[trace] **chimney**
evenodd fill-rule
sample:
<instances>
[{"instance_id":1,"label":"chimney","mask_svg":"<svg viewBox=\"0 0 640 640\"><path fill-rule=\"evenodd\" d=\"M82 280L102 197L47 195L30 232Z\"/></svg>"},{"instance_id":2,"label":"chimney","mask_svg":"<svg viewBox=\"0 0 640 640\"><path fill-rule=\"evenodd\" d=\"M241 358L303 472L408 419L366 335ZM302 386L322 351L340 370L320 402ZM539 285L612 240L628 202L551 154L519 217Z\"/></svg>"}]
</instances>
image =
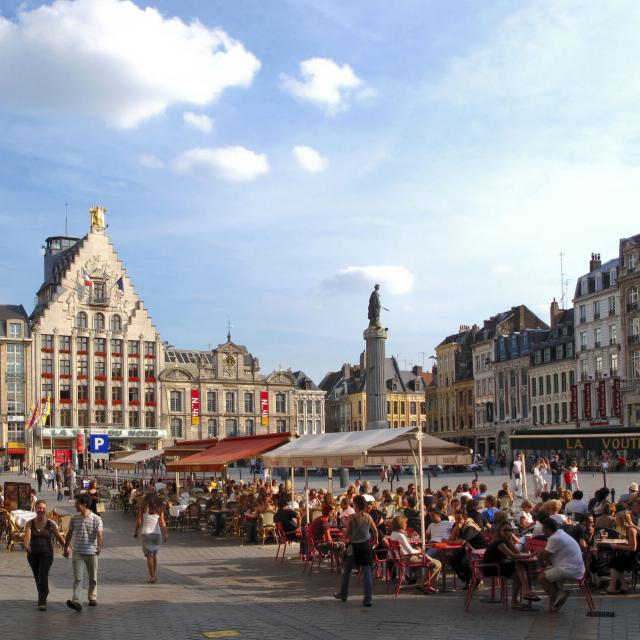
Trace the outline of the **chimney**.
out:
<instances>
[{"instance_id":1,"label":"chimney","mask_svg":"<svg viewBox=\"0 0 640 640\"><path fill-rule=\"evenodd\" d=\"M554 298L550 306L550 325L552 328L556 325L560 315L560 310L559 305L555 298Z\"/></svg>"},{"instance_id":2,"label":"chimney","mask_svg":"<svg viewBox=\"0 0 640 640\"><path fill-rule=\"evenodd\" d=\"M421 376L422 374L422 367L420 366L414 366L412 370L412 373L416 376Z\"/></svg>"},{"instance_id":3,"label":"chimney","mask_svg":"<svg viewBox=\"0 0 640 640\"><path fill-rule=\"evenodd\" d=\"M591 273L595 270L601 267L601 261L600 254L592 253L591 255L591 259L589 263L589 272Z\"/></svg>"},{"instance_id":4,"label":"chimney","mask_svg":"<svg viewBox=\"0 0 640 640\"><path fill-rule=\"evenodd\" d=\"M343 363L343 378L347 379L351 377L351 366L349 363L345 363L344 365Z\"/></svg>"}]
</instances>

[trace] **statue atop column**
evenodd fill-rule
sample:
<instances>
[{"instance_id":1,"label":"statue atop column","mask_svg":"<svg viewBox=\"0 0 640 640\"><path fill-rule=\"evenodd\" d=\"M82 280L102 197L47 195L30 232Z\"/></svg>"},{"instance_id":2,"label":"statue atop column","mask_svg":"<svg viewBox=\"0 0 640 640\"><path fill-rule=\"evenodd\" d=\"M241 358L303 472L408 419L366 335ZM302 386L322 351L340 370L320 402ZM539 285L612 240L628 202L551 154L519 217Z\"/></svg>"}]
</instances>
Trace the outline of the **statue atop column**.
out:
<instances>
[{"instance_id":1,"label":"statue atop column","mask_svg":"<svg viewBox=\"0 0 640 640\"><path fill-rule=\"evenodd\" d=\"M106 208L99 206L97 206L90 209L90 213L91 227L92 230L105 230L105 220Z\"/></svg>"},{"instance_id":2,"label":"statue atop column","mask_svg":"<svg viewBox=\"0 0 640 640\"><path fill-rule=\"evenodd\" d=\"M369 298L368 311L369 327L375 327L380 326L380 314L381 306L379 293L380 285L376 283L374 289Z\"/></svg>"}]
</instances>

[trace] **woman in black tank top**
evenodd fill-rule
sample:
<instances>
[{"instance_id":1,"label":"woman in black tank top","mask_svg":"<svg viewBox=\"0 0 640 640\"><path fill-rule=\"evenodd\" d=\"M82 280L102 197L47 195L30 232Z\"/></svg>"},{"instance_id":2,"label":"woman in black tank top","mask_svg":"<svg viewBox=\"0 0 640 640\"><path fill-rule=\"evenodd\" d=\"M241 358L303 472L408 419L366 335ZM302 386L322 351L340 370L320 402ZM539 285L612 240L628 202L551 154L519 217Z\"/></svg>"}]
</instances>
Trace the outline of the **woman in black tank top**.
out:
<instances>
[{"instance_id":1,"label":"woman in black tank top","mask_svg":"<svg viewBox=\"0 0 640 640\"><path fill-rule=\"evenodd\" d=\"M46 602L49 591L48 584L48 575L53 562L54 552L52 538L64 545L64 541L55 522L47 518L47 506L45 501L39 500L35 503L36 518L28 522L25 527L25 533L23 545L27 553L27 559L33 573L38 592L38 608L42 611L46 610Z\"/></svg>"}]
</instances>

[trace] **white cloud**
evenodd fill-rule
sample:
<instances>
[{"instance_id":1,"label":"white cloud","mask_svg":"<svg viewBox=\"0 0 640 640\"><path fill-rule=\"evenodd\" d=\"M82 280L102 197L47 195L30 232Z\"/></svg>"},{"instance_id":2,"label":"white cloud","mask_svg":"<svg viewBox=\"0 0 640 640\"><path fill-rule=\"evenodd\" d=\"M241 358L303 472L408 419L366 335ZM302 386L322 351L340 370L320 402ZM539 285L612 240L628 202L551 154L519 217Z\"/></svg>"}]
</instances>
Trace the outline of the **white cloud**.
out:
<instances>
[{"instance_id":1,"label":"white cloud","mask_svg":"<svg viewBox=\"0 0 640 640\"><path fill-rule=\"evenodd\" d=\"M316 150L310 147L302 145L293 146L293 154L300 167L306 171L312 173L322 172L327 167L328 163L327 159L322 157Z\"/></svg>"},{"instance_id":2,"label":"white cloud","mask_svg":"<svg viewBox=\"0 0 640 640\"><path fill-rule=\"evenodd\" d=\"M510 265L506 264L497 264L493 266L492 270L494 274L499 275L504 275L512 272L514 268Z\"/></svg>"},{"instance_id":3,"label":"white cloud","mask_svg":"<svg viewBox=\"0 0 640 640\"><path fill-rule=\"evenodd\" d=\"M410 293L414 289L415 276L410 270L401 265L369 265L367 266L350 266L340 269L337 273L323 281L323 286L328 289L350 291L361 290L364 286L379 283L381 287L381 293L402 294Z\"/></svg>"},{"instance_id":4,"label":"white cloud","mask_svg":"<svg viewBox=\"0 0 640 640\"><path fill-rule=\"evenodd\" d=\"M155 156L151 154L141 154L137 157L139 161L142 166L152 169L160 169L164 167L164 162Z\"/></svg>"},{"instance_id":5,"label":"white cloud","mask_svg":"<svg viewBox=\"0 0 640 640\"><path fill-rule=\"evenodd\" d=\"M281 87L295 97L301 100L314 103L322 107L330 114L349 108L349 100L353 97L362 99L371 97L374 93L355 73L349 64L340 65L330 59L322 58L312 58L300 62L301 81L286 74L281 74Z\"/></svg>"},{"instance_id":6,"label":"white cloud","mask_svg":"<svg viewBox=\"0 0 640 640\"><path fill-rule=\"evenodd\" d=\"M67 113L96 116L117 127L129 128L163 112L176 103L201 106L213 103L225 88L235 86L249 86L261 63L237 41L231 38L222 29L210 29L196 20L186 25L180 18L165 19L155 8L141 9L129 0L57 0L50 5L19 11L15 22L0 17L0 109L24 112Z\"/></svg>"},{"instance_id":7,"label":"white cloud","mask_svg":"<svg viewBox=\"0 0 640 640\"><path fill-rule=\"evenodd\" d=\"M193 148L181 155L174 163L174 168L179 172L184 173L200 166L210 169L214 174L228 180L240 182L250 181L269 172L269 167L266 154L259 154L240 146L232 146L216 148Z\"/></svg>"},{"instance_id":8,"label":"white cloud","mask_svg":"<svg viewBox=\"0 0 640 640\"><path fill-rule=\"evenodd\" d=\"M191 112L185 112L183 115L183 119L186 124L196 129L205 134L209 134L213 129L213 122L211 118L204 114L198 114Z\"/></svg>"}]
</instances>

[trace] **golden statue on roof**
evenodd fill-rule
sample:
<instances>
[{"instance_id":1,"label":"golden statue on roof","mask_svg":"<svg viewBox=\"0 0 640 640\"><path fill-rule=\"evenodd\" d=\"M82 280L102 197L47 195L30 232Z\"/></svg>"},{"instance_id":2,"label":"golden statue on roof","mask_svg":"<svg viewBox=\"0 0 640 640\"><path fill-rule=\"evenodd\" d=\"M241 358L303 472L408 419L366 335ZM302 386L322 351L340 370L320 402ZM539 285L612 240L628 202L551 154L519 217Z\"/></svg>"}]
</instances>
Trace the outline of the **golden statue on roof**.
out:
<instances>
[{"instance_id":1,"label":"golden statue on roof","mask_svg":"<svg viewBox=\"0 0 640 640\"><path fill-rule=\"evenodd\" d=\"M96 206L90 209L91 230L105 230L105 220L106 208L100 206Z\"/></svg>"}]
</instances>

